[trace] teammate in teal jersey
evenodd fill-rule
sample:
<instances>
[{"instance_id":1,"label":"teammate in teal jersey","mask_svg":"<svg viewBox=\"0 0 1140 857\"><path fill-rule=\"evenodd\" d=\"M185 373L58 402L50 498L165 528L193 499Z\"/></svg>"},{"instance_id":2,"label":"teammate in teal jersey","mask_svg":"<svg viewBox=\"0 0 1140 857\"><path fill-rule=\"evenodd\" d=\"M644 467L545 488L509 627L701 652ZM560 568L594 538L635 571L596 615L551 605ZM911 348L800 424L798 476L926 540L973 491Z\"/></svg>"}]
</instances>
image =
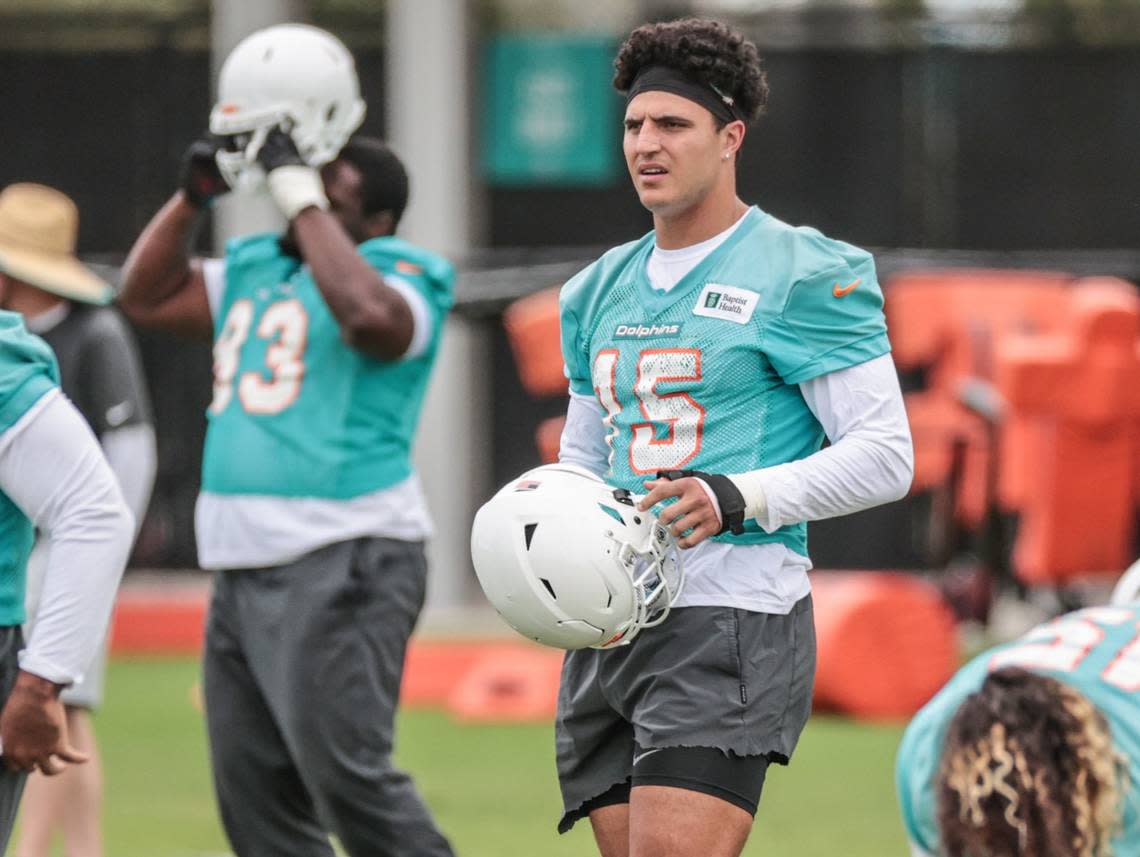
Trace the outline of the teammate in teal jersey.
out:
<instances>
[{"instance_id":1,"label":"teammate in teal jersey","mask_svg":"<svg viewBox=\"0 0 1140 857\"><path fill-rule=\"evenodd\" d=\"M116 589L133 539L133 519L94 437L79 413L60 392L57 366L48 345L26 331L21 315L0 309L0 698L0 750L4 764L0 776L0 851L5 853L28 772L37 769L52 776L89 758L70 743L61 691L82 678L105 636ZM37 528L51 544L33 630L25 647L21 627L25 619L25 589L28 558ZM42 246L3 260L28 271L68 264ZM0 308L6 305L9 281L0 274ZM0 227L11 225L0 209Z\"/></svg>"},{"instance_id":2,"label":"teammate in teal jersey","mask_svg":"<svg viewBox=\"0 0 1140 857\"><path fill-rule=\"evenodd\" d=\"M815 654L805 521L858 511L903 496L913 469L909 433L882 313L882 297L869 253L808 228L793 227L738 198L735 165L748 128L766 106L767 84L755 46L718 22L690 19L637 28L623 44L616 59L615 87L627 96L623 150L634 188L654 219L650 235L611 250L565 285L561 297L562 343L571 396L559 459L588 468L615 485L644 495L639 508L657 507L684 549L685 587L668 619L618 649L569 651L564 669L557 724L558 768L564 803L561 831L589 816L602 857L637 855L737 857L749 835L769 762L788 763L810 709Z\"/></svg>"},{"instance_id":3,"label":"teammate in teal jersey","mask_svg":"<svg viewBox=\"0 0 1140 857\"><path fill-rule=\"evenodd\" d=\"M350 54L338 40L315 28L287 24L256 33L237 46L223 67L211 128L222 137L190 146L182 187L153 219L132 250L124 275L123 307L137 322L214 339L214 384L196 517L199 563L216 571L204 659L204 690L216 795L230 844L238 857L332 857L331 832L350 856L448 857L452 852L406 774L391 765L394 715L407 641L422 605L427 574L423 543L431 528L410 455L413 435L452 295L453 272L449 262L393 236L407 201L407 176L397 157L379 140L350 136L363 114ZM257 235L229 243L224 260L189 259L186 250L205 204L228 186L222 175L238 186L265 184L290 225L285 236Z\"/></svg>"},{"instance_id":4,"label":"teammate in teal jersey","mask_svg":"<svg viewBox=\"0 0 1140 857\"><path fill-rule=\"evenodd\" d=\"M1112 854L1122 857L1140 853L1140 608L1140 601L1120 602L1080 610L1037 627L1018 640L991 649L971 661L912 719L898 752L896 776L901 810L914 857L1018 857L1101 857Z\"/></svg>"}]
</instances>

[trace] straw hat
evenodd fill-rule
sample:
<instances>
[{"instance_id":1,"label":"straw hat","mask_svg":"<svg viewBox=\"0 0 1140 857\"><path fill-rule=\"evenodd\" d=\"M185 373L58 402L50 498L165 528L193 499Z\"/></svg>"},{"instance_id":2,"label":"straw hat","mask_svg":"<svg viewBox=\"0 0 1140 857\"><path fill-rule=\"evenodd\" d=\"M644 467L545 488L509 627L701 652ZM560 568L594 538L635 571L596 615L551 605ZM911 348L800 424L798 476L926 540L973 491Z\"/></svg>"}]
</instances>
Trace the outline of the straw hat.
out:
<instances>
[{"instance_id":1,"label":"straw hat","mask_svg":"<svg viewBox=\"0 0 1140 857\"><path fill-rule=\"evenodd\" d=\"M60 191L35 183L17 183L0 190L0 272L26 283L66 298L87 303L108 304L113 296L113 287L81 264L75 256L78 227L78 211L74 202Z\"/></svg>"}]
</instances>

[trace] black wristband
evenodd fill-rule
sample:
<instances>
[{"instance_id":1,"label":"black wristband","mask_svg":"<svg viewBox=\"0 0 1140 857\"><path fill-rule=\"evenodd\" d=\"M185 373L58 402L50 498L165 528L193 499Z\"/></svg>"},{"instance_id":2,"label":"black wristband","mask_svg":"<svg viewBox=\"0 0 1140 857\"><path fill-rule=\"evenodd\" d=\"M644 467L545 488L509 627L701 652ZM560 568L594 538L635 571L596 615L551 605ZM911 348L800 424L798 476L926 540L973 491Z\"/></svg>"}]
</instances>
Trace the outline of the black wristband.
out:
<instances>
[{"instance_id":1,"label":"black wristband","mask_svg":"<svg viewBox=\"0 0 1140 857\"><path fill-rule=\"evenodd\" d=\"M735 536L744 533L744 514L746 506L743 495L733 482L724 475L707 473L702 471L685 469L686 470L663 470L657 472L657 478L672 481L682 478L693 477L701 479L709 486L716 498L721 514L722 526L716 535L731 531Z\"/></svg>"}]
</instances>

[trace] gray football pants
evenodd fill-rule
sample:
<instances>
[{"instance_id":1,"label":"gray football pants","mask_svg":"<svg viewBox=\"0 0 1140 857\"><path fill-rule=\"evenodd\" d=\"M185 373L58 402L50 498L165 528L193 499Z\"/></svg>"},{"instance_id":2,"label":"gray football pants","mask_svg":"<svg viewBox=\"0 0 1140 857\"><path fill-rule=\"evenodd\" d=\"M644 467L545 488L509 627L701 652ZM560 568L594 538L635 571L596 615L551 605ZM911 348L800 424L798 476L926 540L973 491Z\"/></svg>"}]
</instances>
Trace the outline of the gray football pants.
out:
<instances>
[{"instance_id":1,"label":"gray football pants","mask_svg":"<svg viewBox=\"0 0 1140 857\"><path fill-rule=\"evenodd\" d=\"M286 566L216 573L209 614L204 659L204 684L213 777L223 825L237 857L334 857L327 834L334 833L351 857L451 857L452 853L407 774L392 767L393 723L407 642L424 601L426 566L422 544L388 539L367 538L326 546Z\"/></svg>"},{"instance_id":2,"label":"gray football pants","mask_svg":"<svg viewBox=\"0 0 1140 857\"><path fill-rule=\"evenodd\" d=\"M14 826L19 804L27 777L27 773L10 770L0 757L0 854L6 854L8 842ZM17 657L18 651L23 648L23 637L19 626L0 626L0 707L6 702L14 686L19 668Z\"/></svg>"}]
</instances>

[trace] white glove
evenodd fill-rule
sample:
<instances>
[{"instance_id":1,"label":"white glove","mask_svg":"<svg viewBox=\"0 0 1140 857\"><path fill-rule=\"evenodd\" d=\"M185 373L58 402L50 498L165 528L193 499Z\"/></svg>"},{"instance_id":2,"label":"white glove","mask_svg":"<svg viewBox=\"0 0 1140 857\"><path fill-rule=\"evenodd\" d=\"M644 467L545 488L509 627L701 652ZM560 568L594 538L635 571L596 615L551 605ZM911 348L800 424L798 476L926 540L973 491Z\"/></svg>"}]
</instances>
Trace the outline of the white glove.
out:
<instances>
[{"instance_id":1,"label":"white glove","mask_svg":"<svg viewBox=\"0 0 1140 857\"><path fill-rule=\"evenodd\" d=\"M319 172L315 168L305 165L297 164L277 167L267 174L267 184L271 195L278 207L290 222L304 209L312 207L328 210L329 204Z\"/></svg>"}]
</instances>

